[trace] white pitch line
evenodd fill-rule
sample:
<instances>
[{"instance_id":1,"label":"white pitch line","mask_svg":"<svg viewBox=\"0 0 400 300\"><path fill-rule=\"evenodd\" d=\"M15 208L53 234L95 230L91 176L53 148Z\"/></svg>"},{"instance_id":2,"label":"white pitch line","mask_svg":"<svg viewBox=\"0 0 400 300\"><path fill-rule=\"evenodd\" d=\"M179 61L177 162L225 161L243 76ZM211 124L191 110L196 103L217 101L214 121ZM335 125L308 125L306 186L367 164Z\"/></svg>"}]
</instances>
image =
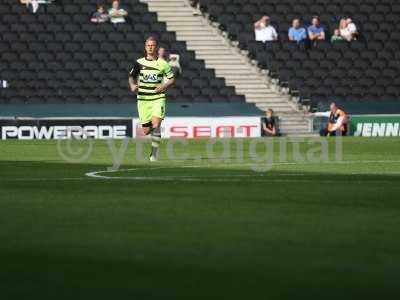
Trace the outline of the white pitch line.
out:
<instances>
[{"instance_id":1,"label":"white pitch line","mask_svg":"<svg viewBox=\"0 0 400 300\"><path fill-rule=\"evenodd\" d=\"M209 180L206 177L202 178L176 177L178 178L170 177L99 177L98 180L114 180L145 181L153 180L164 181L174 181L197 182L243 182L243 180L236 178L225 179L221 178L217 178ZM45 182L51 181L55 182L60 181L96 181L95 179L89 177L85 178L41 178L31 179L17 178L4 180L4 182ZM269 182L276 183L293 182L291 183L300 182L315 182L315 180L307 179L275 179L271 177L266 180L251 179L251 182L259 182L267 183ZM337 181L331 180L322 180L323 182L330 183L337 183ZM383 182L381 181L367 181L370 182ZM357 181L352 181L352 183L357 183Z\"/></svg>"},{"instance_id":2,"label":"white pitch line","mask_svg":"<svg viewBox=\"0 0 400 300\"><path fill-rule=\"evenodd\" d=\"M308 182L316 180L302 179L276 179L276 177L291 177L295 176L298 177L310 175L314 175L311 173L295 173L266 175L267 173L241 174L208 175L204 176L196 175L184 175L180 176L175 175L165 176L111 176L101 175L112 173L145 170L144 168L132 168L130 169L123 169L111 170L97 171L86 173L86 176L99 179L112 180L132 180L143 181L148 180L171 181L190 181L213 182L233 182L242 181L243 178L252 178L252 182ZM353 172L351 173L336 174L340 175L400 175L400 172ZM161 167L149 168L148 170L173 169L186 168L200 168L201 166L182 166L178 167ZM322 180L325 182L337 182L333 180Z\"/></svg>"},{"instance_id":3,"label":"white pitch line","mask_svg":"<svg viewBox=\"0 0 400 300\"><path fill-rule=\"evenodd\" d=\"M170 181L182 181L205 182L242 182L244 178L251 178L253 182L314 182L314 179L304 179L300 178L294 179L285 179L276 177L300 177L314 174L305 172L301 173L275 174L268 176L269 172L264 173L244 174L208 175L204 176L191 175L173 176L107 176L102 174L143 170L178 169L190 169L212 167L217 165L205 164L204 165L190 166L191 165L171 167L155 167L147 168L145 164L142 168L136 168L98 171L89 172L84 175L87 177L57 178L13 178L1 179L0 183L3 182L16 182L20 181L25 182L56 181L86 181L95 179L112 180L130 180L145 181L149 180ZM385 163L400 163L400 161L391 160L366 160L364 161L328 161L315 163L307 162L287 162L275 163L271 166L282 165L302 165L307 164L311 165L320 164L354 164ZM387 172L363 172L341 173L336 173L336 175L342 176L351 175L400 175L400 171L389 171ZM240 166L253 166L255 163L238 164L240 163L230 163L229 166L239 165ZM324 182L338 182L334 180L323 179ZM367 182L381 182L386 180L370 180ZM363 182L365 181L351 181L352 183ZM229 171L229 167L224 170Z\"/></svg>"},{"instance_id":4,"label":"white pitch line","mask_svg":"<svg viewBox=\"0 0 400 300\"><path fill-rule=\"evenodd\" d=\"M276 174L269 176L237 175L239 174L230 175L225 177L212 177L208 176L204 177L196 176L139 176L132 177L132 176L125 177L109 176L105 176L91 173L100 173L98 172L94 172L86 174L88 175L92 174L93 176L74 178L13 178L2 180L0 183L5 182L47 182L51 181L55 182L60 181L87 181L106 180L110 181L114 180L127 181L125 180L134 181L147 181L151 180L166 181L202 182L243 182L244 177L252 180L250 182L277 183L293 182L291 183L302 182L306 183L311 182L315 182L315 179L298 178L305 175L314 175L312 174L303 173L293 174ZM339 175L400 175L400 171L396 173L358 173L336 174ZM375 179L373 180L352 180L347 183L363 183L367 182L372 183L377 183L388 182L384 179L380 180ZM318 179L319 182L332 183L338 183L338 180L326 179ZM293 178L278 178L276 177L291 177ZM297 177L296 180L292 177Z\"/></svg>"},{"instance_id":5,"label":"white pitch line","mask_svg":"<svg viewBox=\"0 0 400 300\"><path fill-rule=\"evenodd\" d=\"M291 162L274 162L273 161L272 166L285 165L306 165L327 164L365 164L380 163L385 164L385 163L389 164L398 163L400 164L400 160L395 160L391 161L385 160L374 160L356 161L358 160L350 161L344 161L338 160L340 161L329 161L311 162L307 161ZM258 163L262 163L267 164L266 160L261 162L244 163L226 162L231 166L253 166L253 165ZM211 164L207 164L206 166L212 166Z\"/></svg>"}]
</instances>

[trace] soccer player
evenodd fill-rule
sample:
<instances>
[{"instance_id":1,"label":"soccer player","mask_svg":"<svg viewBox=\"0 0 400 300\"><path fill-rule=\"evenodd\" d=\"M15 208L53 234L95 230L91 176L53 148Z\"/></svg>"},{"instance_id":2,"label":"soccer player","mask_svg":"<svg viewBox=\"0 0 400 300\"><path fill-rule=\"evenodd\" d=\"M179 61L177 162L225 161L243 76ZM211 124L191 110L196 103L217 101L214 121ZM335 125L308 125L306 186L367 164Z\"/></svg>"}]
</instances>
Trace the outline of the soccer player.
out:
<instances>
[{"instance_id":1,"label":"soccer player","mask_svg":"<svg viewBox=\"0 0 400 300\"><path fill-rule=\"evenodd\" d=\"M149 37L145 42L145 56L136 60L134 65L129 74L129 85L132 92L137 92L137 104L140 121L145 135L151 134L152 140L152 150L150 156L150 161L157 161L158 150L161 140L161 133L160 129L162 121L165 117L166 98L165 91L175 84L175 78L170 66L166 61L158 57L158 49L157 40L153 37Z\"/></svg>"}]
</instances>

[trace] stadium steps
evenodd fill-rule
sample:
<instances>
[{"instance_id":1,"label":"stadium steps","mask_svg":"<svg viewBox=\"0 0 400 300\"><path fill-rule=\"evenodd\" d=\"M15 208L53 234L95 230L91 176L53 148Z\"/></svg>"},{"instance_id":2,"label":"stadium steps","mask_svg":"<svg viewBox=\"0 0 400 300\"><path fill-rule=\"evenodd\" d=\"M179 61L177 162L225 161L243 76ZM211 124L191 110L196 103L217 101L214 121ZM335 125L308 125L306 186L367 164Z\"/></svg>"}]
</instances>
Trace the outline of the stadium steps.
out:
<instances>
[{"instance_id":1,"label":"stadium steps","mask_svg":"<svg viewBox=\"0 0 400 300\"><path fill-rule=\"evenodd\" d=\"M239 51L236 47L232 46L228 40L202 16L193 16L193 10L186 0L142 0L143 3L148 3L149 11L157 13L158 20L166 23L168 30L176 32L177 40L186 42L188 49L195 52L196 58L204 60L207 68L213 68L218 77L224 77L227 84L234 86L237 93L245 96L247 102L254 103L262 110L272 109L279 115L280 121L281 133L293 136L298 135L302 136L306 135L310 135L309 119L307 113L301 111L301 107L290 101L288 95L283 94L273 87L274 83L256 67L252 65L248 58Z\"/></svg>"}]
</instances>

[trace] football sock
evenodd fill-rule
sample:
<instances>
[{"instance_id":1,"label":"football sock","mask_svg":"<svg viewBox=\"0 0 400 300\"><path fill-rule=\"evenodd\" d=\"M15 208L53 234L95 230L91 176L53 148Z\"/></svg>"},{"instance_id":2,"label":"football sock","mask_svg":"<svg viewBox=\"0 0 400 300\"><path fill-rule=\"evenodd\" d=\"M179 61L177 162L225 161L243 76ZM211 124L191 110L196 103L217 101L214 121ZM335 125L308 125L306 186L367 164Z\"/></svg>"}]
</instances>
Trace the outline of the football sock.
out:
<instances>
[{"instance_id":1,"label":"football sock","mask_svg":"<svg viewBox=\"0 0 400 300\"><path fill-rule=\"evenodd\" d=\"M156 127L155 129L154 127L151 133L152 143L152 149L151 156L157 156L158 150L161 140L161 136L160 127Z\"/></svg>"}]
</instances>

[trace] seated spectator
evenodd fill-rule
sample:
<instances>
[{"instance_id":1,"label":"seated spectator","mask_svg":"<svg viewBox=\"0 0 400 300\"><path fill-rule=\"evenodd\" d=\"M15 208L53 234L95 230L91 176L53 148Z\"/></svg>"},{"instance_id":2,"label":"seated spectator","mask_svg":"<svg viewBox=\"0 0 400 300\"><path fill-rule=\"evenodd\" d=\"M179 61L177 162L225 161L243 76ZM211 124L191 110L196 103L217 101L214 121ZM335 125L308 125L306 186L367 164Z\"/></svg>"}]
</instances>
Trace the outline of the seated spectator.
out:
<instances>
[{"instance_id":1,"label":"seated spectator","mask_svg":"<svg viewBox=\"0 0 400 300\"><path fill-rule=\"evenodd\" d=\"M177 54L171 54L170 57L169 65L170 65L173 72L176 77L177 77L182 73L182 69L180 63L180 56Z\"/></svg>"},{"instance_id":2,"label":"seated spectator","mask_svg":"<svg viewBox=\"0 0 400 300\"><path fill-rule=\"evenodd\" d=\"M323 27L321 26L319 17L314 16L312 20L312 25L308 27L308 31L309 39L314 42L315 41L324 41L325 39L325 31Z\"/></svg>"},{"instance_id":3,"label":"seated spectator","mask_svg":"<svg viewBox=\"0 0 400 300\"><path fill-rule=\"evenodd\" d=\"M339 24L339 28L340 36L345 40L350 42L353 38L353 36L349 29L347 25L347 21L345 19L341 19Z\"/></svg>"},{"instance_id":4,"label":"seated spectator","mask_svg":"<svg viewBox=\"0 0 400 300\"><path fill-rule=\"evenodd\" d=\"M112 7L113 8L109 9L108 13L111 23L116 24L120 23L124 23L126 22L125 17L129 14L122 8L120 8L120 5L118 0L114 0L112 3Z\"/></svg>"},{"instance_id":5,"label":"seated spectator","mask_svg":"<svg viewBox=\"0 0 400 300\"><path fill-rule=\"evenodd\" d=\"M8 82L5 80L1 80L0 78L0 88L3 88L4 89L9 87Z\"/></svg>"},{"instance_id":6,"label":"seated spectator","mask_svg":"<svg viewBox=\"0 0 400 300\"><path fill-rule=\"evenodd\" d=\"M163 47L160 47L158 51L158 57L163 59L166 60L171 67L172 70L175 76L177 77L181 74L182 70L182 69L179 62L180 58L178 54L169 54L167 50Z\"/></svg>"},{"instance_id":7,"label":"seated spectator","mask_svg":"<svg viewBox=\"0 0 400 300\"><path fill-rule=\"evenodd\" d=\"M266 117L262 118L262 136L276 136L279 134L278 129L277 123L272 109L268 109L266 112Z\"/></svg>"},{"instance_id":8,"label":"seated spectator","mask_svg":"<svg viewBox=\"0 0 400 300\"><path fill-rule=\"evenodd\" d=\"M330 103L330 111L326 112L318 113L313 114L316 116L322 116L329 117L328 123L327 127L321 130L320 133L321 136L335 136L340 135L344 136L347 135L348 127L348 117L347 113L342 110L338 108L335 102Z\"/></svg>"},{"instance_id":9,"label":"seated spectator","mask_svg":"<svg viewBox=\"0 0 400 300\"><path fill-rule=\"evenodd\" d=\"M356 40L358 37L358 32L357 28L355 24L352 20L353 19L349 18L346 21L348 30L352 35L352 40Z\"/></svg>"},{"instance_id":10,"label":"seated spectator","mask_svg":"<svg viewBox=\"0 0 400 300\"><path fill-rule=\"evenodd\" d=\"M98 5L97 10L93 15L91 19L91 22L94 23L104 23L108 21L109 17L106 11L105 10L103 5Z\"/></svg>"},{"instance_id":11,"label":"seated spectator","mask_svg":"<svg viewBox=\"0 0 400 300\"><path fill-rule=\"evenodd\" d=\"M168 63L169 59L169 55L166 49L167 48L161 47L159 47L158 52L158 57L163 59L167 61Z\"/></svg>"},{"instance_id":12,"label":"seated spectator","mask_svg":"<svg viewBox=\"0 0 400 300\"><path fill-rule=\"evenodd\" d=\"M270 26L270 17L268 16L264 16L254 24L255 32L255 37L256 41L260 41L264 42L271 41L275 41L278 39L278 35L275 29L271 24Z\"/></svg>"},{"instance_id":13,"label":"seated spectator","mask_svg":"<svg viewBox=\"0 0 400 300\"><path fill-rule=\"evenodd\" d=\"M344 41L344 38L341 36L340 31L339 29L335 29L334 32L334 33L331 38L331 43L334 43L340 41L338 42L343 41Z\"/></svg>"},{"instance_id":14,"label":"seated spectator","mask_svg":"<svg viewBox=\"0 0 400 300\"><path fill-rule=\"evenodd\" d=\"M38 11L39 7L39 0L20 0L21 4L25 4L28 9L29 9L29 5L33 6L32 7L32 12L35 13Z\"/></svg>"},{"instance_id":15,"label":"seated spectator","mask_svg":"<svg viewBox=\"0 0 400 300\"><path fill-rule=\"evenodd\" d=\"M305 28L303 27L301 27L301 23L299 18L295 18L294 20L293 18L292 26L289 30L288 34L290 42L291 41L295 41L299 43L305 41L307 38L307 32Z\"/></svg>"}]
</instances>

